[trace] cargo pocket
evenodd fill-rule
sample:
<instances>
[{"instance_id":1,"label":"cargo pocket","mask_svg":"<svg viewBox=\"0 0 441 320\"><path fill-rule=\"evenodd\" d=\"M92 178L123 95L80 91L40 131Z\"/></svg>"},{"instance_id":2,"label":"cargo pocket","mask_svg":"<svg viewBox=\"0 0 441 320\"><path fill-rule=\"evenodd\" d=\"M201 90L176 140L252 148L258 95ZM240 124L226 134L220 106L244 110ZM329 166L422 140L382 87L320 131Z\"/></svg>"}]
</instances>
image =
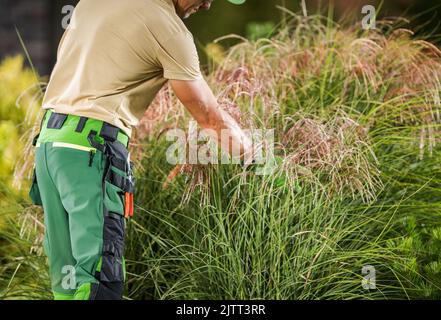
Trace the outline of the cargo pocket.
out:
<instances>
[{"instance_id":1,"label":"cargo pocket","mask_svg":"<svg viewBox=\"0 0 441 320\"><path fill-rule=\"evenodd\" d=\"M133 196L135 185L134 178L132 174L132 163L129 163L126 167L124 171L114 165L110 157L110 165L107 170L104 181L104 205L108 211L120 214L127 218L133 216Z\"/></svg>"},{"instance_id":2,"label":"cargo pocket","mask_svg":"<svg viewBox=\"0 0 441 320\"><path fill-rule=\"evenodd\" d=\"M102 251L95 270L95 278L100 282L92 284L91 289L91 300L108 300L121 299L124 287L125 275L124 244L126 221L125 217L126 203L126 196L127 192L133 191L134 185L130 177L131 165L127 165L129 157L127 149L117 141L111 142L105 141L103 151L97 148L103 155L100 168L103 170L102 182L103 210L103 236Z\"/></svg>"},{"instance_id":3,"label":"cargo pocket","mask_svg":"<svg viewBox=\"0 0 441 320\"><path fill-rule=\"evenodd\" d=\"M33 204L37 205L42 206L42 202L40 192L37 181L36 172L35 168L34 167L33 174L32 183L29 192L29 196L32 201Z\"/></svg>"},{"instance_id":4,"label":"cargo pocket","mask_svg":"<svg viewBox=\"0 0 441 320\"><path fill-rule=\"evenodd\" d=\"M124 216L126 204L125 197L126 192L132 189L129 177L130 169L125 170L121 170L121 159L118 163L113 156L108 156L103 184L104 188L104 218L103 247L100 265L100 274L99 276L100 282L105 283L108 288L112 287L116 288L120 283L124 282L125 276L124 246L125 228L126 221Z\"/></svg>"},{"instance_id":5,"label":"cargo pocket","mask_svg":"<svg viewBox=\"0 0 441 320\"><path fill-rule=\"evenodd\" d=\"M119 187L106 180L105 183L105 191L104 204L107 210L121 215L122 217L124 214L124 204L125 206L124 196L125 192Z\"/></svg>"}]
</instances>

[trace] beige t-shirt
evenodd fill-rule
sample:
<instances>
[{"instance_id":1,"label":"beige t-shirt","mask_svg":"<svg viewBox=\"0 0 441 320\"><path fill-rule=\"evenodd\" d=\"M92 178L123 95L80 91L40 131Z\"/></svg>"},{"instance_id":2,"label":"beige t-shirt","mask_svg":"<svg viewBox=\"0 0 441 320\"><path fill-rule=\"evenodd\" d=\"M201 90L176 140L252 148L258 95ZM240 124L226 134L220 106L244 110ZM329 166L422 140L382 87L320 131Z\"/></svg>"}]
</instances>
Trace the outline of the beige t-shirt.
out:
<instances>
[{"instance_id":1,"label":"beige t-shirt","mask_svg":"<svg viewBox=\"0 0 441 320\"><path fill-rule=\"evenodd\" d=\"M172 0L81 0L75 9L69 27L64 34L58 49L57 62L51 75L43 103L43 109L52 109L56 112L70 114L103 120L122 129L130 136L133 126L137 125L159 90L169 79L182 80L195 80L201 78L198 54L191 34L176 13Z\"/></svg>"}]
</instances>

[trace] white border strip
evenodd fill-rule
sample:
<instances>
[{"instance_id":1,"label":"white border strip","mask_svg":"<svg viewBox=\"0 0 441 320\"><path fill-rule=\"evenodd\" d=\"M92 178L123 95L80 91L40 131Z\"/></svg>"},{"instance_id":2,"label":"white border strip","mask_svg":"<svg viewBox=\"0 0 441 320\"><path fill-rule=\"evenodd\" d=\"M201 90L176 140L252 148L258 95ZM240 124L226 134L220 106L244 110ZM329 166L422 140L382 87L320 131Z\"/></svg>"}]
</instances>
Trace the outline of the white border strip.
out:
<instances>
[{"instance_id":1,"label":"white border strip","mask_svg":"<svg viewBox=\"0 0 441 320\"><path fill-rule=\"evenodd\" d=\"M87 147L74 144L65 143L59 142L53 142L53 147L63 147L68 148L85 151L89 152L92 150L96 151L96 149L94 148Z\"/></svg>"}]
</instances>

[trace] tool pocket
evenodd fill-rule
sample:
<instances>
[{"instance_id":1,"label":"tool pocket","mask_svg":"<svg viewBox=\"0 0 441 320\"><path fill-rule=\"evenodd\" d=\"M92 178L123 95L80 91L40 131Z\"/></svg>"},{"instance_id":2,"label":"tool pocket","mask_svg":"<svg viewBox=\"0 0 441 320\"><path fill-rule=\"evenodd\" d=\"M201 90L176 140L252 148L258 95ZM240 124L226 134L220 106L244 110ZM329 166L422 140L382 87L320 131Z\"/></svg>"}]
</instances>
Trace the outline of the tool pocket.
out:
<instances>
[{"instance_id":1,"label":"tool pocket","mask_svg":"<svg viewBox=\"0 0 441 320\"><path fill-rule=\"evenodd\" d=\"M125 158L121 157L121 152L110 152L110 154L106 154L106 161L103 185L104 187L104 234L103 251L101 260L100 275L100 281L106 283L107 288L114 287L114 291L118 291L121 283L124 282L125 274L124 243L126 218L133 216L133 204L134 180L132 173L133 164L128 161L128 152Z\"/></svg>"},{"instance_id":2,"label":"tool pocket","mask_svg":"<svg viewBox=\"0 0 441 320\"><path fill-rule=\"evenodd\" d=\"M128 179L126 173L118 168L114 156L108 154L107 159L103 184L104 190L104 220L102 257L101 257L99 278L101 283L105 283L105 286L113 292L122 292L122 283L125 277L124 254L125 222L126 223L124 215L125 203L124 195L125 191L128 187Z\"/></svg>"},{"instance_id":3,"label":"tool pocket","mask_svg":"<svg viewBox=\"0 0 441 320\"><path fill-rule=\"evenodd\" d=\"M121 188L110 181L106 179L105 184L105 190L104 205L106 209L112 212L120 214L122 217L124 214L124 205L125 207L124 198L124 192Z\"/></svg>"},{"instance_id":4,"label":"tool pocket","mask_svg":"<svg viewBox=\"0 0 441 320\"><path fill-rule=\"evenodd\" d=\"M118 159L113 157L109 157L109 165L106 171L107 171L104 182L104 189L105 195L104 200L104 204L107 210L120 214L127 218L133 216L133 203L134 197L133 197L135 185L135 180L132 173L133 164L130 162L122 162Z\"/></svg>"},{"instance_id":5,"label":"tool pocket","mask_svg":"<svg viewBox=\"0 0 441 320\"><path fill-rule=\"evenodd\" d=\"M29 192L29 196L32 201L33 204L37 205L42 206L42 202L40 192L37 181L36 172L35 168L34 167L33 174L32 183Z\"/></svg>"}]
</instances>

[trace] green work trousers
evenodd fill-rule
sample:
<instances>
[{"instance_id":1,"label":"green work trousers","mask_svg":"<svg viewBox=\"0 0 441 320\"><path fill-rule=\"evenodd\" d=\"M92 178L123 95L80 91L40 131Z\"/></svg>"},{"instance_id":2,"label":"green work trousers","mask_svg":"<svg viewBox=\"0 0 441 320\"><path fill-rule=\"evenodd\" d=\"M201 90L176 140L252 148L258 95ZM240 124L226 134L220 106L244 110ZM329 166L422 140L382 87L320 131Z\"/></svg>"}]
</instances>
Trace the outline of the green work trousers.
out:
<instances>
[{"instance_id":1,"label":"green work trousers","mask_svg":"<svg viewBox=\"0 0 441 320\"><path fill-rule=\"evenodd\" d=\"M126 187L131 180L131 164L129 160L116 157L118 153L112 153L113 147L107 148L106 152L90 148L57 142L39 142L35 150L35 161L34 178L30 192L30 196L35 204L43 205L45 226L44 251L47 256L54 299L121 299L125 280L124 237L126 220L124 215ZM126 171L122 165L126 161L128 165Z\"/></svg>"}]
</instances>

